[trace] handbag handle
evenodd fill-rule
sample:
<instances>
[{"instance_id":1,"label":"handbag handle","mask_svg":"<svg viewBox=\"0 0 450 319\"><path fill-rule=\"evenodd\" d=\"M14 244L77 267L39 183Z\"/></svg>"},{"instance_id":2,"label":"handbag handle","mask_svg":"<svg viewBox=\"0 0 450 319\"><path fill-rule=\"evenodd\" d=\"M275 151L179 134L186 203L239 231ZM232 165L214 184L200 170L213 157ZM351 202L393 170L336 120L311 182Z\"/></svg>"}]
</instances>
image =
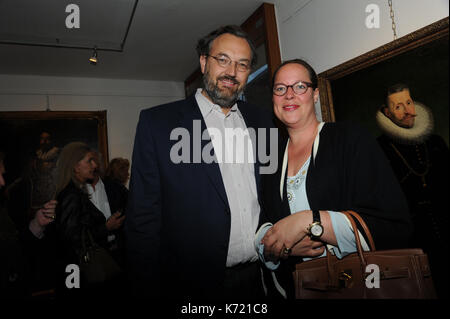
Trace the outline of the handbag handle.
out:
<instances>
[{"instance_id":1,"label":"handbag handle","mask_svg":"<svg viewBox=\"0 0 450 319\"><path fill-rule=\"evenodd\" d=\"M353 229L355 237L357 251L360 259L362 273L364 273L367 265L367 263L364 256L362 247L358 232L358 229L356 224L354 218L360 223L367 238L368 238L369 244L371 251L375 251L375 245L371 234L367 225L364 221L360 216L360 215L353 211L341 211L349 220ZM336 275L330 255L327 251L326 255L327 259L328 285L328 289L334 290L339 288L339 277L337 273Z\"/></svg>"},{"instance_id":2,"label":"handbag handle","mask_svg":"<svg viewBox=\"0 0 450 319\"><path fill-rule=\"evenodd\" d=\"M367 226L362 218L356 212L350 211L343 211L342 213L349 219L353 229L355 237L358 254L360 258L361 262L362 269L362 273L364 273L367 265L367 263L364 256L362 247L358 232L358 229L354 220L352 217L353 216L360 222L367 237L368 237L371 248L371 250L375 250L374 241L373 243L373 238Z\"/></svg>"},{"instance_id":3,"label":"handbag handle","mask_svg":"<svg viewBox=\"0 0 450 319\"><path fill-rule=\"evenodd\" d=\"M371 251L375 251L376 250L374 241L370 231L366 223L365 222L358 213L357 213L353 211L350 210L343 212L350 220L351 223L351 218L348 214L355 218L359 223L362 227L365 234L369 242L370 249Z\"/></svg>"}]
</instances>

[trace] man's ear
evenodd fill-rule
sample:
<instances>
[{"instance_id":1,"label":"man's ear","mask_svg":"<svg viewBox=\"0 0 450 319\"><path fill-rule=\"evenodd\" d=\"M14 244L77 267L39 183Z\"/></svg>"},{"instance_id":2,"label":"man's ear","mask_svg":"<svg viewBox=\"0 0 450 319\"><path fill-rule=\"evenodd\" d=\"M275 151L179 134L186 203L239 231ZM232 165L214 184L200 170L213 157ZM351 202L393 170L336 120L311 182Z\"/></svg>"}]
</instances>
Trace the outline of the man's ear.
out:
<instances>
[{"instance_id":1,"label":"man's ear","mask_svg":"<svg viewBox=\"0 0 450 319\"><path fill-rule=\"evenodd\" d=\"M206 63L207 56L205 55L201 55L199 59L201 68L202 75L203 74L205 73Z\"/></svg>"},{"instance_id":2,"label":"man's ear","mask_svg":"<svg viewBox=\"0 0 450 319\"><path fill-rule=\"evenodd\" d=\"M389 107L383 106L382 109L383 112L386 117L390 118L390 114L391 115L388 108Z\"/></svg>"}]
</instances>

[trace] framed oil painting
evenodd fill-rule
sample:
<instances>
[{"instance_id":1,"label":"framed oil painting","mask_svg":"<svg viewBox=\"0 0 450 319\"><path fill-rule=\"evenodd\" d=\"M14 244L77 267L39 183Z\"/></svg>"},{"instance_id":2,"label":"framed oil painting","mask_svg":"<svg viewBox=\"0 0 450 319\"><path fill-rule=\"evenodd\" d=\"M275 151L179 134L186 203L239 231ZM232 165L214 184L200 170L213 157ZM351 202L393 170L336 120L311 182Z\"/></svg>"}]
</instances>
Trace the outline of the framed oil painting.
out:
<instances>
[{"instance_id":1,"label":"framed oil painting","mask_svg":"<svg viewBox=\"0 0 450 319\"><path fill-rule=\"evenodd\" d=\"M0 148L6 155L5 161L6 171L5 177L7 185L12 183L23 175L29 169L31 159L38 158L47 165L54 167L60 150L67 144L74 141L86 142L90 147L98 150L102 155L104 164L108 164L108 153L107 132L106 111L91 112L87 111L26 111L24 112L0 112Z\"/></svg>"},{"instance_id":2,"label":"framed oil painting","mask_svg":"<svg viewBox=\"0 0 450 319\"><path fill-rule=\"evenodd\" d=\"M376 137L381 134L375 119L376 112L385 103L387 88L398 83L403 83L409 86L412 99L425 105L431 109L434 117L435 133L443 137L448 146L449 140L449 106L448 59L449 21L448 17L362 55L324 72L319 75L319 83L322 117L324 121L338 121L347 120L360 122Z\"/></svg>"}]
</instances>

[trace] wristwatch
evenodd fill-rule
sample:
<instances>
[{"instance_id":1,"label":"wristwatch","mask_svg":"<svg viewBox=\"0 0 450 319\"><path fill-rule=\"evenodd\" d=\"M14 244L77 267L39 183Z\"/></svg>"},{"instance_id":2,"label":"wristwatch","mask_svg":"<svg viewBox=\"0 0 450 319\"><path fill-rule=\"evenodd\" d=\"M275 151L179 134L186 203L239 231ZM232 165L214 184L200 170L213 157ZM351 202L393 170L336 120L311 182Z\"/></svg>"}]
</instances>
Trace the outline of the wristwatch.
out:
<instances>
[{"instance_id":1,"label":"wristwatch","mask_svg":"<svg viewBox=\"0 0 450 319\"><path fill-rule=\"evenodd\" d=\"M312 224L309 225L308 230L308 235L313 238L319 238L323 235L324 229L321 223L320 216L320 212L317 210L312 210L313 220Z\"/></svg>"}]
</instances>

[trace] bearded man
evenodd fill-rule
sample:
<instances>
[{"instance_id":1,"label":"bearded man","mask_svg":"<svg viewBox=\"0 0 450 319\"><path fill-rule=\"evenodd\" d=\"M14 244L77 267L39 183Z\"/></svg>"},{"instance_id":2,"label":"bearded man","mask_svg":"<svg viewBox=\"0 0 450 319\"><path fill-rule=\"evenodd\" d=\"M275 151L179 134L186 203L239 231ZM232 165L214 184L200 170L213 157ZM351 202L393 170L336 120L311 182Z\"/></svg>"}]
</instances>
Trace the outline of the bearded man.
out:
<instances>
[{"instance_id":1,"label":"bearded man","mask_svg":"<svg viewBox=\"0 0 450 319\"><path fill-rule=\"evenodd\" d=\"M420 247L428 254L431 270L439 298L444 297L448 294L447 290L448 278L447 272L448 264L448 204L449 186L448 178L449 148L441 137L432 133L434 127L432 113L426 106L412 99L409 88L404 84L397 84L388 88L386 103L376 114L376 120L383 133L377 140L387 156L407 198L415 229L411 247Z\"/></svg>"},{"instance_id":2,"label":"bearded man","mask_svg":"<svg viewBox=\"0 0 450 319\"><path fill-rule=\"evenodd\" d=\"M228 129L244 131L252 127L256 134L256 139L251 140L247 147L255 146L262 128L274 127L271 115L260 108L237 100L245 87L249 75L256 59L254 47L245 33L237 26L225 26L216 30L199 40L197 47L204 85L192 96L184 100L141 111L135 139L130 182L129 203L125 225L131 280L134 293L137 297L153 296L173 299L198 297L212 299L243 298L250 299L264 296L259 265L253 243L260 212L259 194L260 188L259 175L260 161L228 162L221 161L221 155L228 155L235 148L234 139L223 139ZM179 154L180 149L183 154L181 161Z\"/></svg>"}]
</instances>

